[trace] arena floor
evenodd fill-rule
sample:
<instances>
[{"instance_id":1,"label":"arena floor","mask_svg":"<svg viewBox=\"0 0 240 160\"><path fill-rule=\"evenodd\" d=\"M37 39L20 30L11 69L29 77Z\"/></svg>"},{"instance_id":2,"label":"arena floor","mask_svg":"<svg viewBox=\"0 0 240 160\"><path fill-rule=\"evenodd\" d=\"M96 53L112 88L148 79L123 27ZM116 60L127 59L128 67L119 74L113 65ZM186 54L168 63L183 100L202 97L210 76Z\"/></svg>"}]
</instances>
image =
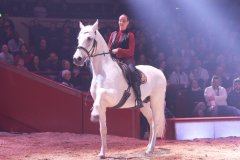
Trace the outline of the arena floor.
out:
<instances>
[{"instance_id":1,"label":"arena floor","mask_svg":"<svg viewBox=\"0 0 240 160\"><path fill-rule=\"evenodd\" d=\"M100 136L98 135L64 133L51 133L53 132L39 133L23 134L0 132L0 160L87 160L98 159L97 157L100 147ZM106 157L107 160L113 159L116 160L155 160L159 159L164 160L239 160L240 156L239 152L240 148L240 138L233 137L217 139L198 139L191 141L162 140L158 139L155 151L151 156L146 156L144 153L147 142L146 140L142 140L131 138L113 136L109 135L108 138L108 151Z\"/></svg>"}]
</instances>

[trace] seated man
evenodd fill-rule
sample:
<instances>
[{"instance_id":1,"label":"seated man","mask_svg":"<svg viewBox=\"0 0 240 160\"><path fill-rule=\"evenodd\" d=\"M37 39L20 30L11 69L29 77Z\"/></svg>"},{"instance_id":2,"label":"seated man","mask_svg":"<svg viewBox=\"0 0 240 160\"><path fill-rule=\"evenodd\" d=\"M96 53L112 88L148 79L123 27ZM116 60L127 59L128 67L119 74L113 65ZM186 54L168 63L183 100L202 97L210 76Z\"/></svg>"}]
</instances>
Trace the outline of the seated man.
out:
<instances>
[{"instance_id":1,"label":"seated man","mask_svg":"<svg viewBox=\"0 0 240 160\"><path fill-rule=\"evenodd\" d=\"M227 101L227 93L225 88L221 86L220 85L221 80L220 79L218 76L213 76L211 82L211 86L205 88L204 95L206 102L208 106L207 113L208 116L240 116L240 110L232 106L228 106Z\"/></svg>"},{"instance_id":2,"label":"seated man","mask_svg":"<svg viewBox=\"0 0 240 160\"><path fill-rule=\"evenodd\" d=\"M229 92L227 100L228 104L237 108L240 109L240 77L239 77L235 79L234 78L233 85L233 89Z\"/></svg>"}]
</instances>

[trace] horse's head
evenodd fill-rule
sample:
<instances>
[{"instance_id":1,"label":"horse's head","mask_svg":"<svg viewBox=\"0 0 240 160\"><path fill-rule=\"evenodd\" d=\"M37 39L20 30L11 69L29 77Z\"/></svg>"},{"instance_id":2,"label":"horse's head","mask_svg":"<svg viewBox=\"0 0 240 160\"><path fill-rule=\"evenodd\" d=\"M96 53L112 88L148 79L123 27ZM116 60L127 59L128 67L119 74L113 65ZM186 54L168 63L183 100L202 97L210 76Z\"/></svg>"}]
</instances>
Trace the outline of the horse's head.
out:
<instances>
[{"instance_id":1,"label":"horse's head","mask_svg":"<svg viewBox=\"0 0 240 160\"><path fill-rule=\"evenodd\" d=\"M98 27L98 20L92 25L85 26L80 22L79 21L80 29L81 29L78 36L78 46L76 51L73 57L73 63L78 66L83 66L85 61L93 55L95 51L97 43L95 38L96 36L97 31Z\"/></svg>"}]
</instances>

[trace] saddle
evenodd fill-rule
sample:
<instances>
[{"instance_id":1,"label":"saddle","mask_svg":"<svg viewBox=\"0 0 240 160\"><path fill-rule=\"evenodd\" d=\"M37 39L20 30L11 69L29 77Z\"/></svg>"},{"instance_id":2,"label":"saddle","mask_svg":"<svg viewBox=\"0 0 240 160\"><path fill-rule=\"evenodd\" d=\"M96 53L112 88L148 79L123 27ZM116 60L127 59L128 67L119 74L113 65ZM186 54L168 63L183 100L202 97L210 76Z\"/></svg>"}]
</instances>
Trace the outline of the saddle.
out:
<instances>
[{"instance_id":1,"label":"saddle","mask_svg":"<svg viewBox=\"0 0 240 160\"><path fill-rule=\"evenodd\" d=\"M131 74L130 70L126 64L119 61L117 62L120 67L122 71L123 75L125 78L128 84L131 86ZM143 84L147 82L147 78L145 74L141 71L137 69L138 75L140 78L140 84Z\"/></svg>"},{"instance_id":2,"label":"saddle","mask_svg":"<svg viewBox=\"0 0 240 160\"><path fill-rule=\"evenodd\" d=\"M115 106L112 107L114 108L119 108L126 102L130 95L130 88L132 84L131 81L131 73L129 68L126 64L121 62L116 59L114 59L118 64L122 71L123 75L125 78L128 84L128 88L125 90L121 99ZM147 82L147 78L145 74L141 71L137 69L138 75L140 78L140 85L145 83ZM144 101L144 102L148 102L149 100L147 99L145 100Z\"/></svg>"}]
</instances>

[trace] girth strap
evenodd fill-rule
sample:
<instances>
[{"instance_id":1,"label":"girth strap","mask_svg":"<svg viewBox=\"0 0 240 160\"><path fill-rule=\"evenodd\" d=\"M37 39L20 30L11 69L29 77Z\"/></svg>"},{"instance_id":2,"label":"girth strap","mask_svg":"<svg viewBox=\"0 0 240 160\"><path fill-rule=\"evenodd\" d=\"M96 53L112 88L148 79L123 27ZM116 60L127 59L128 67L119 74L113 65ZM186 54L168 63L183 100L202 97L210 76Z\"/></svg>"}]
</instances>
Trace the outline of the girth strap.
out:
<instances>
[{"instance_id":1,"label":"girth strap","mask_svg":"<svg viewBox=\"0 0 240 160\"><path fill-rule=\"evenodd\" d=\"M118 108L122 107L129 97L131 95L130 90L130 86L129 84L127 90L125 90L122 97L118 103L117 105L113 106L113 108Z\"/></svg>"}]
</instances>

